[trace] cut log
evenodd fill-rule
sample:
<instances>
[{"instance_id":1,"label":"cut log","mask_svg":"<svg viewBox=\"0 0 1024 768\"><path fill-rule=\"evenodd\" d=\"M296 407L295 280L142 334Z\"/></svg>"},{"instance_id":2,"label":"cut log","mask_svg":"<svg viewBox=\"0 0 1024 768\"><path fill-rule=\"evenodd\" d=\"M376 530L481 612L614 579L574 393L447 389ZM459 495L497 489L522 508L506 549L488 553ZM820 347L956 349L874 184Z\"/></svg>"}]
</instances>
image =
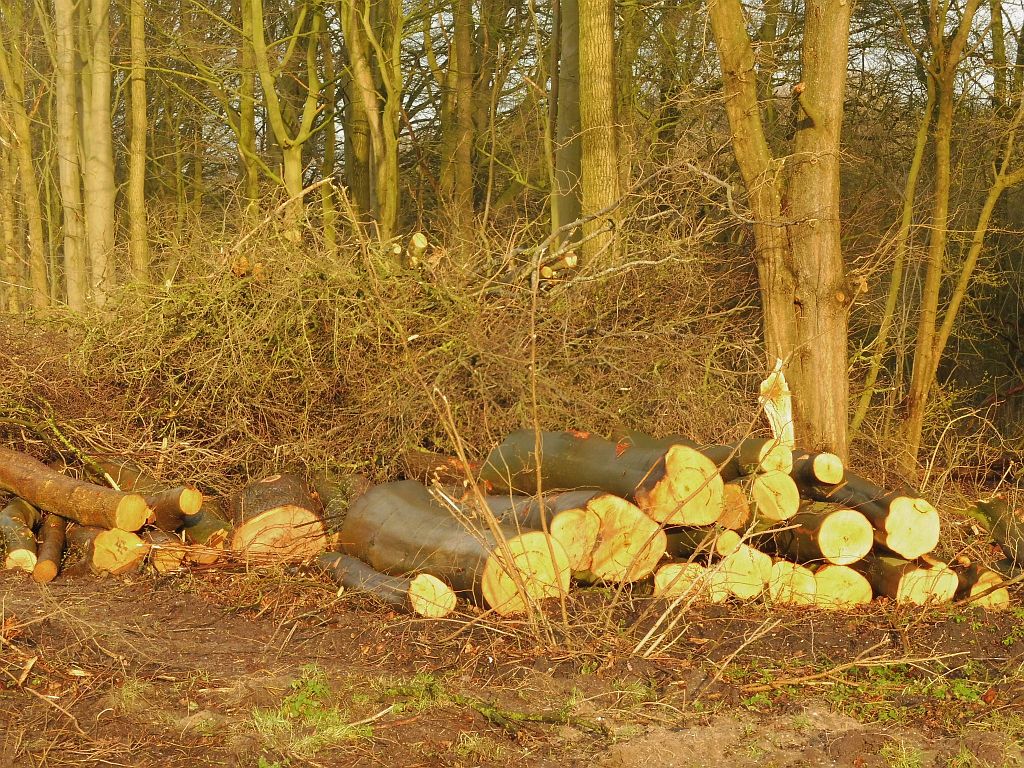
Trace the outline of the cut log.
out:
<instances>
[{"instance_id":1,"label":"cut log","mask_svg":"<svg viewBox=\"0 0 1024 768\"><path fill-rule=\"evenodd\" d=\"M450 587L432 575L423 573L408 577L382 574L356 558L338 552L328 552L317 556L316 565L338 584L346 589L370 594L388 605L429 618L440 618L449 615L456 607L456 595Z\"/></svg>"},{"instance_id":2,"label":"cut log","mask_svg":"<svg viewBox=\"0 0 1024 768\"><path fill-rule=\"evenodd\" d=\"M768 583L768 593L770 601L776 605L803 606L815 604L816 592L815 574L809 569L801 565L785 560L777 560L772 567Z\"/></svg>"},{"instance_id":3,"label":"cut log","mask_svg":"<svg viewBox=\"0 0 1024 768\"><path fill-rule=\"evenodd\" d=\"M667 538L666 552L669 556L679 558L701 558L709 556L723 557L736 551L742 543L740 535L733 530L717 527L709 528L677 528L666 532Z\"/></svg>"},{"instance_id":4,"label":"cut log","mask_svg":"<svg viewBox=\"0 0 1024 768\"><path fill-rule=\"evenodd\" d=\"M698 452L683 445L649 448L619 444L586 433L542 432L541 437L541 483L548 490L565 489L596 488L635 502L645 513L657 522L690 525L708 525L722 514L722 481L712 463ZM537 458L535 454L535 436L532 431L521 430L512 434L490 453L481 471L481 478L491 489L535 495L537 491Z\"/></svg>"},{"instance_id":5,"label":"cut log","mask_svg":"<svg viewBox=\"0 0 1024 768\"><path fill-rule=\"evenodd\" d=\"M150 515L144 498L136 494L127 494L67 477L51 469L44 464L22 453L0 445L0 487L13 493L38 508L84 525L133 531L142 527Z\"/></svg>"},{"instance_id":6,"label":"cut log","mask_svg":"<svg viewBox=\"0 0 1024 768\"><path fill-rule=\"evenodd\" d=\"M51 514L46 514L41 522L39 532L39 541L36 564L33 570L33 579L39 583L47 583L53 580L58 573L62 562L68 524L64 518Z\"/></svg>"},{"instance_id":7,"label":"cut log","mask_svg":"<svg viewBox=\"0 0 1024 768\"><path fill-rule=\"evenodd\" d=\"M570 569L575 573L590 572L593 555L602 526L602 518L588 508L588 503L603 492L592 490L588 491L570 491L545 495L541 497L511 496L484 496L484 502L498 521L522 528L542 530L546 527L551 536L562 545L569 559ZM472 503L465 503L460 506L469 519L477 519L485 526L484 518L480 516Z\"/></svg>"},{"instance_id":8,"label":"cut log","mask_svg":"<svg viewBox=\"0 0 1024 768\"><path fill-rule=\"evenodd\" d=\"M977 564L968 564L964 567L955 569L958 577L958 587L954 598L959 601L965 601L968 606L1000 610L1009 608L1011 603L1009 592L1004 585L1005 581L1001 575L989 569Z\"/></svg>"},{"instance_id":9,"label":"cut log","mask_svg":"<svg viewBox=\"0 0 1024 768\"><path fill-rule=\"evenodd\" d=\"M874 541L874 530L863 514L855 510L820 502L806 502L800 506L800 512L774 532L770 528L766 533L771 535L771 540L775 550L789 559L799 563L830 563L838 565L849 565L860 560L870 552Z\"/></svg>"},{"instance_id":10,"label":"cut log","mask_svg":"<svg viewBox=\"0 0 1024 768\"><path fill-rule=\"evenodd\" d=\"M800 485L807 485L818 484L824 486L833 486L842 482L845 475L845 468L841 458L835 454L824 452L809 452L798 449L792 453L792 464L791 477Z\"/></svg>"},{"instance_id":11,"label":"cut log","mask_svg":"<svg viewBox=\"0 0 1024 768\"><path fill-rule=\"evenodd\" d=\"M945 603L953 599L959 583L956 574L944 564L924 565L889 556L873 556L864 559L855 565L869 580L876 593L891 598L897 602L918 605Z\"/></svg>"},{"instance_id":12,"label":"cut log","mask_svg":"<svg viewBox=\"0 0 1024 768\"><path fill-rule=\"evenodd\" d=\"M326 528L332 538L342 527L347 510L354 500L367 491L373 485L363 473L323 470L315 473L312 478L312 484L323 508L323 515Z\"/></svg>"},{"instance_id":13,"label":"cut log","mask_svg":"<svg viewBox=\"0 0 1024 768\"><path fill-rule=\"evenodd\" d=\"M415 480L428 485L436 483L441 485L464 486L469 478L466 468L458 458L428 451L420 448L412 448L402 453L400 462L403 468L405 478ZM471 465L469 469L471 474L477 471L480 467Z\"/></svg>"},{"instance_id":14,"label":"cut log","mask_svg":"<svg viewBox=\"0 0 1024 768\"><path fill-rule=\"evenodd\" d=\"M32 573L37 562L37 551L36 540L33 530L40 522L40 514L33 506L24 500L16 497L8 502L0 512L0 549L4 554L4 568L20 570Z\"/></svg>"},{"instance_id":15,"label":"cut log","mask_svg":"<svg viewBox=\"0 0 1024 768\"><path fill-rule=\"evenodd\" d=\"M231 539L231 549L242 554L247 558L273 562L306 559L325 551L327 542L323 519L303 481L294 475L282 474L271 476L249 485L242 491L233 509L234 529Z\"/></svg>"},{"instance_id":16,"label":"cut log","mask_svg":"<svg viewBox=\"0 0 1024 768\"><path fill-rule=\"evenodd\" d=\"M790 520L800 509L800 495L797 486L787 473L780 471L770 471L762 474L743 476L732 482L744 493L755 519L760 522L775 523Z\"/></svg>"},{"instance_id":17,"label":"cut log","mask_svg":"<svg viewBox=\"0 0 1024 768\"><path fill-rule=\"evenodd\" d=\"M214 564L222 555L232 532L232 526L228 523L221 502L216 499L204 499L203 505L196 514L186 517L183 527L183 534L185 542L191 545L187 552L187 557L191 562L202 565Z\"/></svg>"},{"instance_id":18,"label":"cut log","mask_svg":"<svg viewBox=\"0 0 1024 768\"><path fill-rule=\"evenodd\" d=\"M163 530L172 532L179 529L187 516L195 515L201 507L204 495L197 489L192 487L173 487L160 481L145 469L130 460L112 457L99 457L92 460L116 485L119 490L143 495L150 510L150 515L147 523Z\"/></svg>"},{"instance_id":19,"label":"cut log","mask_svg":"<svg viewBox=\"0 0 1024 768\"><path fill-rule=\"evenodd\" d=\"M725 588L731 594L742 600L754 598L763 592L770 578L773 562L769 555L742 543L737 550L727 555L709 569L710 574L720 574L712 579L712 600L714 601L715 589Z\"/></svg>"},{"instance_id":20,"label":"cut log","mask_svg":"<svg viewBox=\"0 0 1024 768\"><path fill-rule=\"evenodd\" d=\"M743 531L747 529L753 519L753 511L745 490L734 483L725 483L723 490L723 510L715 524L721 527L736 531Z\"/></svg>"},{"instance_id":21,"label":"cut log","mask_svg":"<svg viewBox=\"0 0 1024 768\"><path fill-rule=\"evenodd\" d=\"M716 464L724 481L728 482L742 476L769 471L782 471L789 473L792 468L792 450L787 446L771 438L747 438L735 444L729 445L712 444L703 446L681 435L673 435L657 438L637 431L623 430L616 434L620 446L630 446L645 450L666 450L677 444L697 450Z\"/></svg>"},{"instance_id":22,"label":"cut log","mask_svg":"<svg viewBox=\"0 0 1024 768\"><path fill-rule=\"evenodd\" d=\"M93 541L92 567L98 572L119 575L138 571L144 562L150 546L133 532L117 529L110 529L99 532Z\"/></svg>"},{"instance_id":23,"label":"cut log","mask_svg":"<svg viewBox=\"0 0 1024 768\"><path fill-rule=\"evenodd\" d=\"M142 537L143 541L149 545L149 563L157 573L162 575L179 571L183 569L188 548L182 540L175 534L159 529L145 531Z\"/></svg>"},{"instance_id":24,"label":"cut log","mask_svg":"<svg viewBox=\"0 0 1024 768\"><path fill-rule=\"evenodd\" d=\"M1017 511L1013 510L1003 498L995 497L991 499L977 501L973 507L967 510L967 514L981 522L988 532L991 538L1000 548L1010 561L1010 567L1024 566L1024 522Z\"/></svg>"},{"instance_id":25,"label":"cut log","mask_svg":"<svg viewBox=\"0 0 1024 768\"><path fill-rule=\"evenodd\" d=\"M597 580L613 583L629 583L645 577L653 572L666 551L666 535L662 528L632 503L611 494L601 494L588 501L586 509L597 516L600 522L596 546L593 550L589 571Z\"/></svg>"},{"instance_id":26,"label":"cut log","mask_svg":"<svg viewBox=\"0 0 1024 768\"><path fill-rule=\"evenodd\" d=\"M940 530L940 519L937 511L926 499L888 493L853 473L846 472L842 483L835 485L819 483L804 483L800 489L803 494L813 500L833 503L860 511L869 521L875 530L875 542L904 558L912 560L932 551L938 543Z\"/></svg>"},{"instance_id":27,"label":"cut log","mask_svg":"<svg viewBox=\"0 0 1024 768\"><path fill-rule=\"evenodd\" d=\"M464 594L504 615L526 612L529 603L564 594L568 591L570 573L568 559L562 546L552 538L539 531L520 533L512 525L500 524L494 529L471 531L444 506L439 503L422 484L411 480L374 486L352 504L340 533L340 546L345 553L357 557L378 571L392 575L429 573L449 583L456 592Z\"/></svg>"},{"instance_id":28,"label":"cut log","mask_svg":"<svg viewBox=\"0 0 1024 768\"><path fill-rule=\"evenodd\" d=\"M674 562L662 565L655 573L653 592L655 597L667 598L690 597L695 601L701 601L709 599L708 588L708 577L707 568L699 562Z\"/></svg>"},{"instance_id":29,"label":"cut log","mask_svg":"<svg viewBox=\"0 0 1024 768\"><path fill-rule=\"evenodd\" d=\"M829 610L846 610L870 603L873 596L873 590L867 578L856 570L848 566L834 565L825 565L818 568L814 573L816 583L815 606Z\"/></svg>"}]
</instances>

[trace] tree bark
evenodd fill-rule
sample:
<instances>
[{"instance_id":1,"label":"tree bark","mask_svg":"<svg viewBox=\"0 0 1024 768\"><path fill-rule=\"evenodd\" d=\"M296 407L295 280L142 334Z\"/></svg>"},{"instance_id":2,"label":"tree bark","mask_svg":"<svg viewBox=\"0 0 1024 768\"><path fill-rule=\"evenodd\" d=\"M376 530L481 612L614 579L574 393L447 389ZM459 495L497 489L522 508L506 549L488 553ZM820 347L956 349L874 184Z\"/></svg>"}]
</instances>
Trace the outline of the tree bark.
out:
<instances>
[{"instance_id":1,"label":"tree bark","mask_svg":"<svg viewBox=\"0 0 1024 768\"><path fill-rule=\"evenodd\" d=\"M0 549L4 554L3 568L8 569L17 569L32 573L37 563L37 547L33 530L40 523L40 514L32 505L20 498L13 498L0 512Z\"/></svg>"},{"instance_id":2,"label":"tree bark","mask_svg":"<svg viewBox=\"0 0 1024 768\"><path fill-rule=\"evenodd\" d=\"M131 531L142 528L150 513L143 497L89 484L60 474L35 459L0 445L0 486L39 508L86 526L121 529Z\"/></svg>"},{"instance_id":3,"label":"tree bark","mask_svg":"<svg viewBox=\"0 0 1024 768\"><path fill-rule=\"evenodd\" d=\"M553 75L556 86L553 102L555 112L553 188L551 198L551 211L552 231L557 232L564 226L579 219L582 213L581 188L581 167L582 155L580 129L579 13L577 0L559 0L557 19L558 49L557 76ZM579 241L579 229L560 233L556 244Z\"/></svg>"},{"instance_id":4,"label":"tree bark","mask_svg":"<svg viewBox=\"0 0 1024 768\"><path fill-rule=\"evenodd\" d=\"M435 500L424 486L413 480L375 486L354 502L345 519L340 544L342 551L367 563L376 570L393 575L429 573L449 583L456 592L472 596L478 603L489 606L502 616L529 611L535 601L566 594L569 584L568 560L562 546L538 530L520 534L513 525L471 531Z\"/></svg>"},{"instance_id":5,"label":"tree bark","mask_svg":"<svg viewBox=\"0 0 1024 768\"><path fill-rule=\"evenodd\" d=\"M129 225L129 252L133 278L139 282L149 282L151 278L145 189L147 162L147 135L148 131L146 70L147 61L144 0L130 0L130 81L131 123L129 153L128 211Z\"/></svg>"},{"instance_id":6,"label":"tree bark","mask_svg":"<svg viewBox=\"0 0 1024 768\"><path fill-rule=\"evenodd\" d=\"M75 3L71 0L53 0L55 15L55 64L56 98L55 102L57 133L56 147L60 184L61 202L63 210L63 253L66 282L66 300L71 311L80 312L85 309L89 290L89 280L86 260L85 227L82 208L81 169L79 162L79 132L78 125L76 56L74 14Z\"/></svg>"},{"instance_id":7,"label":"tree bark","mask_svg":"<svg viewBox=\"0 0 1024 768\"><path fill-rule=\"evenodd\" d=\"M33 580L39 583L47 583L53 580L59 571L63 557L68 525L67 520L59 516L47 513L43 518L39 532L39 542L36 565L33 570Z\"/></svg>"},{"instance_id":8,"label":"tree bark","mask_svg":"<svg viewBox=\"0 0 1024 768\"><path fill-rule=\"evenodd\" d=\"M315 556L326 549L326 537L323 519L303 481L294 475L271 475L247 486L232 507L234 530L231 540L231 548L249 559L274 561L299 560Z\"/></svg>"},{"instance_id":9,"label":"tree bark","mask_svg":"<svg viewBox=\"0 0 1024 768\"><path fill-rule=\"evenodd\" d=\"M450 614L456 607L456 596L450 587L440 580L428 574L419 574L412 577L400 576L390 576L380 573L358 559L341 553L329 552L318 556L316 565L340 586L350 590L367 593L396 608L428 618L441 618Z\"/></svg>"},{"instance_id":10,"label":"tree bark","mask_svg":"<svg viewBox=\"0 0 1024 768\"><path fill-rule=\"evenodd\" d=\"M614 0L577 0L579 19L579 101L581 141L582 214L591 218L583 227L584 241L581 246L581 259L589 263L600 257L613 262L617 256L618 229L621 221L621 209L606 210L620 202L619 148L616 103L614 43Z\"/></svg>"}]
</instances>

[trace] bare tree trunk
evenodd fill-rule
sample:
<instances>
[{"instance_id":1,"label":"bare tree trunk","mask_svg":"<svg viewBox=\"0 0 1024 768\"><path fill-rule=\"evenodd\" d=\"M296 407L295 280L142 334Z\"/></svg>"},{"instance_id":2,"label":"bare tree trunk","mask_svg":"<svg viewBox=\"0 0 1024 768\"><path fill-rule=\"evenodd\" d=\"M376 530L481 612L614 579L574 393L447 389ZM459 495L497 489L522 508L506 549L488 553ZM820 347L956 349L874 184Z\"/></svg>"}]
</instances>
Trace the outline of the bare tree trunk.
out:
<instances>
[{"instance_id":1,"label":"bare tree trunk","mask_svg":"<svg viewBox=\"0 0 1024 768\"><path fill-rule=\"evenodd\" d=\"M85 231L82 206L81 175L78 140L78 120L76 88L74 0L53 0L55 13L56 73L56 95L57 151L63 219L63 254L67 287L66 291L68 308L79 312L85 310L88 290L88 277L86 264Z\"/></svg>"},{"instance_id":2,"label":"bare tree trunk","mask_svg":"<svg viewBox=\"0 0 1024 768\"><path fill-rule=\"evenodd\" d=\"M33 140L30 120L25 103L25 85L24 68L21 52L13 46L8 49L4 41L0 40L0 76L11 108L15 149L18 163L18 177L20 184L20 195L26 223L30 296L32 307L41 308L49 305L46 244L43 231L43 216L39 196L40 185L34 161ZM10 8L11 37L17 47L23 40L22 17L19 4L14 3Z\"/></svg>"},{"instance_id":3,"label":"bare tree trunk","mask_svg":"<svg viewBox=\"0 0 1024 768\"><path fill-rule=\"evenodd\" d=\"M0 254L0 310L18 314L22 309L22 300L24 272L23 265L23 257L17 235L15 202L12 180L14 175L15 159L11 147L10 135L7 129L7 117L6 110L0 108L0 237L0 246L3 250Z\"/></svg>"},{"instance_id":4,"label":"bare tree trunk","mask_svg":"<svg viewBox=\"0 0 1024 768\"><path fill-rule=\"evenodd\" d=\"M804 113L796 135L789 194L793 223L790 234L795 272L802 277L796 290L796 319L803 373L799 395L793 399L797 422L804 425L800 444L810 450L829 450L846 458L848 413L847 313L853 298L846 280L840 241L840 138L847 67L851 3L846 0L809 0L805 4L803 54L803 91L799 97Z\"/></svg>"},{"instance_id":5,"label":"bare tree trunk","mask_svg":"<svg viewBox=\"0 0 1024 768\"><path fill-rule=\"evenodd\" d=\"M456 0L455 11L455 59L458 69L456 79L456 138L454 152L454 163L451 193L453 207L451 213L465 240L473 221L474 212L473 151L475 136L473 117L473 98L474 62L472 45L474 29L471 0Z\"/></svg>"},{"instance_id":6,"label":"bare tree trunk","mask_svg":"<svg viewBox=\"0 0 1024 768\"><path fill-rule=\"evenodd\" d=\"M334 181L336 170L337 143L336 132L336 112L337 102L336 75L333 51L328 33L324 32L320 43L324 67L324 94L327 110L327 126L323 133L323 160L321 166L321 178L332 180L320 187L321 209L324 246L332 252L337 245L337 205Z\"/></svg>"},{"instance_id":7,"label":"bare tree trunk","mask_svg":"<svg viewBox=\"0 0 1024 768\"><path fill-rule=\"evenodd\" d=\"M581 165L579 55L579 15L577 0L559 0L558 29L559 52L557 64L557 77L553 78L557 85L556 97L553 101L555 110L554 163L554 186L551 199L552 230L556 232L562 227L580 218L582 212L581 191ZM564 232L559 237L560 242L579 240L577 232Z\"/></svg>"},{"instance_id":8,"label":"bare tree trunk","mask_svg":"<svg viewBox=\"0 0 1024 768\"><path fill-rule=\"evenodd\" d=\"M131 0L130 7L131 85L131 123L129 155L128 213L130 226L129 241L130 259L134 280L147 283L150 279L150 265L145 187L147 160L147 106L145 16L144 0Z\"/></svg>"},{"instance_id":9,"label":"bare tree trunk","mask_svg":"<svg viewBox=\"0 0 1024 768\"><path fill-rule=\"evenodd\" d=\"M584 242L581 249L581 257L589 263L600 256L615 258L617 254L617 231L620 218L619 210L606 210L621 200L617 134L614 41L614 5L612 0L578 0L580 53L579 62L580 86L580 113L582 136L582 208L584 216L598 216L584 226Z\"/></svg>"},{"instance_id":10,"label":"bare tree trunk","mask_svg":"<svg viewBox=\"0 0 1024 768\"><path fill-rule=\"evenodd\" d=\"M256 77L255 55L252 46L252 20L250 0L239 0L239 13L241 17L242 38L238 46L239 72L239 123L238 140L242 179L243 198L248 212L257 203L259 196L259 167L257 162L255 81Z\"/></svg>"},{"instance_id":11,"label":"bare tree trunk","mask_svg":"<svg viewBox=\"0 0 1024 768\"><path fill-rule=\"evenodd\" d=\"M88 86L85 90L83 137L82 145L85 153L85 208L87 240L91 265L93 299L98 306L104 306L116 284L113 255L115 231L115 207L116 185L114 173L111 103L111 72L109 22L110 0L90 0L88 18L88 35L91 45L88 55Z\"/></svg>"}]
</instances>

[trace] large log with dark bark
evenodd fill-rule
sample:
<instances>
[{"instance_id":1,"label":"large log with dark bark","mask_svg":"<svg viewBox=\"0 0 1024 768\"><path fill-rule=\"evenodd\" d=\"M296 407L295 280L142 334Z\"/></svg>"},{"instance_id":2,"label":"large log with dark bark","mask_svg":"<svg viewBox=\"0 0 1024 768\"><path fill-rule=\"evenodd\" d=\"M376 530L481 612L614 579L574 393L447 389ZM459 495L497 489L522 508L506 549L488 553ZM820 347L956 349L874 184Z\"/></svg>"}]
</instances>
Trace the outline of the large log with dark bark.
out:
<instances>
[{"instance_id":1,"label":"large log with dark bark","mask_svg":"<svg viewBox=\"0 0 1024 768\"><path fill-rule=\"evenodd\" d=\"M746 438L734 444L714 444L702 445L684 436L676 434L658 438L634 430L623 430L612 436L621 444L646 449L657 449L666 450L674 445L681 445L697 450L716 464L724 481L728 482L743 476L772 471L791 472L793 458L791 449L781 442L772 438Z\"/></svg>"},{"instance_id":2,"label":"large log with dark bark","mask_svg":"<svg viewBox=\"0 0 1024 768\"><path fill-rule=\"evenodd\" d=\"M8 502L0 511L0 551L4 556L3 565L4 569L13 569L26 571L32 574L37 561L37 547L34 529L40 522L40 514L33 506L24 500L16 497Z\"/></svg>"},{"instance_id":3,"label":"large log with dark bark","mask_svg":"<svg viewBox=\"0 0 1024 768\"><path fill-rule=\"evenodd\" d=\"M367 563L376 570L390 575L431 574L450 584L456 592L472 597L479 604L489 606L502 616L527 611L528 603L567 593L570 575L568 558L559 542L540 531L521 532L507 523L471 530L421 484L414 481L402 481L375 486L357 499L349 510L339 536L340 550Z\"/></svg>"},{"instance_id":4,"label":"large log with dark bark","mask_svg":"<svg viewBox=\"0 0 1024 768\"><path fill-rule=\"evenodd\" d=\"M876 593L890 598L899 603L922 605L933 603L945 603L952 600L959 585L957 575L943 563L929 563L911 562L900 558L887 556L871 556L857 563L853 566L867 577Z\"/></svg>"},{"instance_id":5,"label":"large log with dark bark","mask_svg":"<svg viewBox=\"0 0 1024 768\"><path fill-rule=\"evenodd\" d=\"M776 528L769 528L758 536L759 541L763 539L779 554L797 563L832 563L838 565L849 565L862 559L871 551L874 535L872 526L861 512L836 505L819 502L805 502L797 515Z\"/></svg>"},{"instance_id":6,"label":"large log with dark bark","mask_svg":"<svg viewBox=\"0 0 1024 768\"><path fill-rule=\"evenodd\" d=\"M922 498L886 492L865 479L850 472L845 472L841 483L804 482L800 487L802 494L813 500L833 503L859 511L867 518L875 530L875 541L892 552L910 561L932 551L938 543L940 531L940 522L938 512L929 502Z\"/></svg>"},{"instance_id":7,"label":"large log with dark bark","mask_svg":"<svg viewBox=\"0 0 1024 768\"><path fill-rule=\"evenodd\" d=\"M279 474L264 478L246 487L234 502L231 509L234 525L230 547L235 551L243 554L246 558L270 561L303 560L314 556L326 550L327 541L323 519L303 481L295 475Z\"/></svg>"},{"instance_id":8,"label":"large log with dark bark","mask_svg":"<svg viewBox=\"0 0 1024 768\"><path fill-rule=\"evenodd\" d=\"M233 530L222 504L218 499L206 498L198 512L185 518L182 531L186 543L191 545L186 556L192 562L202 565L212 565L222 556Z\"/></svg>"},{"instance_id":9,"label":"large log with dark bark","mask_svg":"<svg viewBox=\"0 0 1024 768\"><path fill-rule=\"evenodd\" d=\"M967 509L967 513L983 524L992 540L998 545L1010 562L1007 564L1010 568L1024 566L1024 521L1019 512L1011 508L1005 499L998 497L977 501L972 508Z\"/></svg>"},{"instance_id":10,"label":"large log with dark bark","mask_svg":"<svg viewBox=\"0 0 1024 768\"><path fill-rule=\"evenodd\" d=\"M440 618L448 615L456 608L456 596L452 589L439 579L429 574L418 574L411 577L385 575L354 557L336 552L328 552L318 556L315 562L318 567L338 584L346 589L369 594L391 606L429 618Z\"/></svg>"},{"instance_id":11,"label":"large log with dark bark","mask_svg":"<svg viewBox=\"0 0 1024 768\"><path fill-rule=\"evenodd\" d=\"M0 445L0 489L5 489L24 499L34 506L86 526L121 529L131 531L138 530L147 522L150 513L144 498L137 494L128 494L65 476L24 454Z\"/></svg>"},{"instance_id":12,"label":"large log with dark bark","mask_svg":"<svg viewBox=\"0 0 1024 768\"><path fill-rule=\"evenodd\" d=\"M1000 610L1009 608L1011 602L1009 592L1001 575L976 563L968 563L962 567L954 568L958 578L958 587L955 596L956 601L965 601L969 606Z\"/></svg>"},{"instance_id":13,"label":"large log with dark bark","mask_svg":"<svg viewBox=\"0 0 1024 768\"><path fill-rule=\"evenodd\" d=\"M481 479L495 490L535 495L538 491L538 463L540 467L540 481L545 490L595 488L634 501L641 510L657 522L674 524L705 525L716 521L722 510L722 480L712 462L694 449L682 445L648 448L613 442L585 433L563 432L541 432L540 451L537 456L534 431L522 430L513 433L490 453L480 473Z\"/></svg>"}]
</instances>

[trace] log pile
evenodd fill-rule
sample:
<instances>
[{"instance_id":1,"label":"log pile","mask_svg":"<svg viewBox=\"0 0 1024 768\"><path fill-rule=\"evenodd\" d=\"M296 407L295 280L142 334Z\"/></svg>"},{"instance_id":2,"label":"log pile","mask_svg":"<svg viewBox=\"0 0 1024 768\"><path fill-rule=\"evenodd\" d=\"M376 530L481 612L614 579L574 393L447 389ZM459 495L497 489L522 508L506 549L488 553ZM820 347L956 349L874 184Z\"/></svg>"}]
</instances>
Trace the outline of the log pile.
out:
<instances>
[{"instance_id":1,"label":"log pile","mask_svg":"<svg viewBox=\"0 0 1024 768\"><path fill-rule=\"evenodd\" d=\"M880 597L916 605L962 600L995 609L1009 604L1009 594L997 572L966 562L951 566L930 557L940 538L939 512L922 497L887 492L847 470L836 455L790 449L771 439L749 438L732 445L702 445L681 436L658 438L630 431L609 440L586 432L513 432L475 468L443 456L405 461L415 479L371 486L364 478L278 474L255 481L231 498L206 498L194 486L166 484L134 463L106 456L90 462L93 476L113 487L71 478L17 451L0 446L0 489L12 493L0 510L0 543L6 568L23 570L46 583L62 572L129 574L146 567L161 575L224 561L243 564L304 563L345 589L368 593L390 606L430 618L449 615L459 597L500 615L523 614L545 599L564 598L573 584L646 585L654 597L674 601L764 600L771 604L847 610ZM992 501L974 510L1014 563L1024 562L1024 525ZM474 474L478 483L457 485L461 477Z\"/></svg>"}]
</instances>

